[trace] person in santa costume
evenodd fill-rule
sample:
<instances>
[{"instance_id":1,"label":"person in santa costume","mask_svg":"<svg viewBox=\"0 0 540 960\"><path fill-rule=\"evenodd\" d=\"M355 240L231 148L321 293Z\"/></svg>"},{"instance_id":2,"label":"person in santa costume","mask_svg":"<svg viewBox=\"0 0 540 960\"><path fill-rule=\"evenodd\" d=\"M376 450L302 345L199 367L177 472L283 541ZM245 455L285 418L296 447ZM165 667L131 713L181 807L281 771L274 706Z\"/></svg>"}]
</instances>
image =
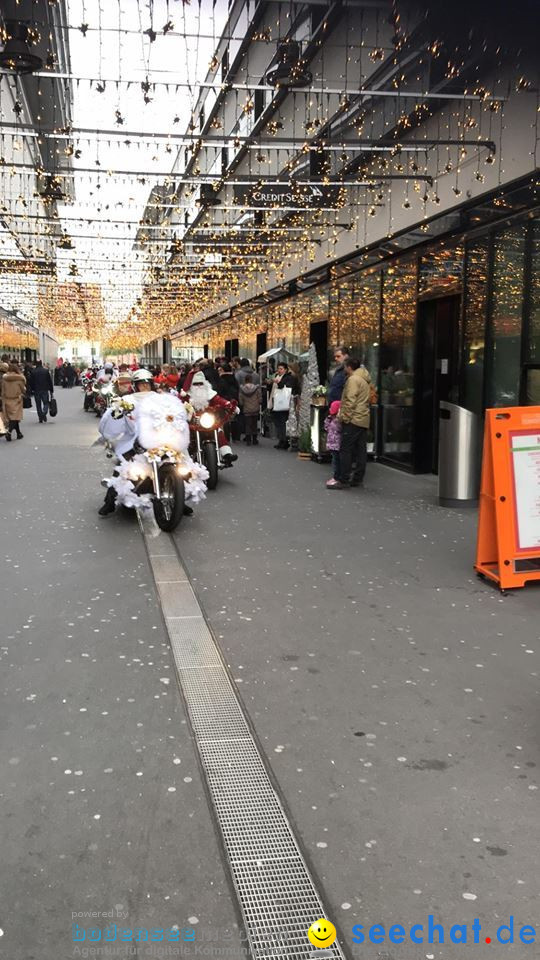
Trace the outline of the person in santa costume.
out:
<instances>
[{"instance_id":1,"label":"person in santa costume","mask_svg":"<svg viewBox=\"0 0 540 960\"><path fill-rule=\"evenodd\" d=\"M202 371L198 371L193 376L189 390L189 401L198 415L207 410L212 412L216 420L216 426L218 437L218 444L222 461L227 466L231 466L239 457L233 453L222 428L238 411L238 406L234 400L228 401L218 395L209 382Z\"/></svg>"}]
</instances>

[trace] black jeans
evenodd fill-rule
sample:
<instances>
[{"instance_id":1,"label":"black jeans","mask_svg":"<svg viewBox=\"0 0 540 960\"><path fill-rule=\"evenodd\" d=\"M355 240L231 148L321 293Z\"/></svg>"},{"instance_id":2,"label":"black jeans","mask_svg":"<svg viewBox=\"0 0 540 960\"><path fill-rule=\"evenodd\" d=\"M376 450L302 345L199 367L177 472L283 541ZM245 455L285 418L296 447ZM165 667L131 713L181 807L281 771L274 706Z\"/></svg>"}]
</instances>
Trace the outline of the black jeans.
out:
<instances>
[{"instance_id":1,"label":"black jeans","mask_svg":"<svg viewBox=\"0 0 540 960\"><path fill-rule=\"evenodd\" d=\"M273 411L273 419L275 426L278 442L287 445L286 426L289 415L289 411Z\"/></svg>"},{"instance_id":2,"label":"black jeans","mask_svg":"<svg viewBox=\"0 0 540 960\"><path fill-rule=\"evenodd\" d=\"M348 423L343 423L340 451L340 474L339 479L341 483L346 484L353 483L358 484L362 482L365 474L367 459L367 428Z\"/></svg>"},{"instance_id":3,"label":"black jeans","mask_svg":"<svg viewBox=\"0 0 540 960\"><path fill-rule=\"evenodd\" d=\"M36 407L38 415L39 420L41 421L43 417L47 417L49 406L49 391L39 391L34 394L36 403Z\"/></svg>"}]
</instances>

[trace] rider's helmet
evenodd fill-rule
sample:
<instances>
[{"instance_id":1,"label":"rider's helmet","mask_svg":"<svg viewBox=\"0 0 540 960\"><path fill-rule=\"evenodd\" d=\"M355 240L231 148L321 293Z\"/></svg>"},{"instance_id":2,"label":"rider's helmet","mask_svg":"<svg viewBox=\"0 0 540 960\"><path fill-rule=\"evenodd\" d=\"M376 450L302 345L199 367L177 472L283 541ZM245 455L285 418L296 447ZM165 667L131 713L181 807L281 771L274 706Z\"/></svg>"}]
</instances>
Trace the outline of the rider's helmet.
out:
<instances>
[{"instance_id":1,"label":"rider's helmet","mask_svg":"<svg viewBox=\"0 0 540 960\"><path fill-rule=\"evenodd\" d=\"M153 380L153 376L151 372L145 369L141 369L134 371L131 377L132 382L134 385L135 390L138 390L137 385L144 382L152 384Z\"/></svg>"}]
</instances>

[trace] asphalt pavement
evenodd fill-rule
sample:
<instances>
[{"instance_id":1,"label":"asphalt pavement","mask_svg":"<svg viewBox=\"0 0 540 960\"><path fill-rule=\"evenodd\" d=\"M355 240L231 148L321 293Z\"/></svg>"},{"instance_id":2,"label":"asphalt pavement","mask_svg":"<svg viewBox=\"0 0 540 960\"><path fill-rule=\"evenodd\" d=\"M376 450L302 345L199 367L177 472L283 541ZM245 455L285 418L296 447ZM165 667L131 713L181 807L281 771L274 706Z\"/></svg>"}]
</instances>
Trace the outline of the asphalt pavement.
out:
<instances>
[{"instance_id":1,"label":"asphalt pavement","mask_svg":"<svg viewBox=\"0 0 540 960\"><path fill-rule=\"evenodd\" d=\"M354 957L385 960L461 957L468 947L450 942L451 925L468 924L468 942L479 958L495 955L496 930L514 916L516 943L497 947L506 956L525 957L535 948L519 941L518 927L536 922L537 882L540 701L540 587L532 585L504 596L473 573L477 511L439 508L435 477L414 477L382 465L369 464L364 490L327 491L328 468L273 449L273 441L263 439L257 448L242 449L239 464L225 474L197 522L179 530L175 537L282 793L305 851L321 882L330 914ZM389 943L389 926L425 924L424 944ZM385 925L386 937L377 943L353 943L352 926L361 923L364 935L375 924ZM445 945L427 943L429 914L444 927ZM479 944L473 947L471 926L476 917L480 920Z\"/></svg>"},{"instance_id":2,"label":"asphalt pavement","mask_svg":"<svg viewBox=\"0 0 540 960\"><path fill-rule=\"evenodd\" d=\"M2 865L0 881L0 955L11 960L51 960L94 955L105 946L90 938L90 930L116 926L116 939L102 956L147 956L146 947L119 943L121 929L173 930L170 941L154 942L153 949L192 948L211 936L240 949L237 916L184 711L176 688L173 661L136 516L122 512L105 520L96 514L104 493L98 482L111 469L101 446L96 447L97 419L82 411L82 391L58 389L58 418L40 426L35 410L25 411L22 441L0 442L1 606L1 768Z\"/></svg>"},{"instance_id":3,"label":"asphalt pavement","mask_svg":"<svg viewBox=\"0 0 540 960\"><path fill-rule=\"evenodd\" d=\"M534 586L503 596L473 575L476 512L438 508L434 478L414 477L370 463L364 490L327 491L328 468L273 449L271 440L255 448L239 446L240 462L222 474L218 488L180 527L174 539L228 666L301 845L351 957L385 960L462 957L470 947L449 942L452 924L470 924L479 917L482 932L474 956L533 956L516 935L520 926L536 923L537 900L540 589ZM175 678L171 654L140 530L131 514L97 517L107 463L95 441L97 420L82 411L81 391L58 391L58 420L39 426L35 411L25 411L24 440L0 444L2 735L0 747L2 817L1 948L11 960L49 960L83 955L71 925L194 929L197 945L214 940L213 955L242 956L237 909ZM425 924L423 944L389 942L388 927ZM372 943L353 943L354 924L385 926L385 936ZM484 940L515 917L515 943L502 947ZM444 927L445 945L427 943L428 915ZM148 955L116 944L116 956Z\"/></svg>"}]
</instances>

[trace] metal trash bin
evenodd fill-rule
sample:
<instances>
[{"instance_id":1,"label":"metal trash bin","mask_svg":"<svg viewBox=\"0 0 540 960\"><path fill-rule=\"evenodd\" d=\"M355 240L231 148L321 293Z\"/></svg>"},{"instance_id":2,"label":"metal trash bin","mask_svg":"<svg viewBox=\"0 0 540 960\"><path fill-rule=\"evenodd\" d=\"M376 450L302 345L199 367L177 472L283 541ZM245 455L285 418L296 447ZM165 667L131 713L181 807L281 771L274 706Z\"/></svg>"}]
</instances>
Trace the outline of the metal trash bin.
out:
<instances>
[{"instance_id":1,"label":"metal trash bin","mask_svg":"<svg viewBox=\"0 0 540 960\"><path fill-rule=\"evenodd\" d=\"M438 487L439 505L447 507L461 506L474 503L478 500L480 476L481 448L480 416L454 403L440 401L439 435L439 483Z\"/></svg>"},{"instance_id":2,"label":"metal trash bin","mask_svg":"<svg viewBox=\"0 0 540 960\"><path fill-rule=\"evenodd\" d=\"M328 414L329 409L327 405L315 404L310 404L310 422L311 450L312 458L320 463L327 462L331 459L331 452L326 449L326 434L324 428L324 422Z\"/></svg>"}]
</instances>

